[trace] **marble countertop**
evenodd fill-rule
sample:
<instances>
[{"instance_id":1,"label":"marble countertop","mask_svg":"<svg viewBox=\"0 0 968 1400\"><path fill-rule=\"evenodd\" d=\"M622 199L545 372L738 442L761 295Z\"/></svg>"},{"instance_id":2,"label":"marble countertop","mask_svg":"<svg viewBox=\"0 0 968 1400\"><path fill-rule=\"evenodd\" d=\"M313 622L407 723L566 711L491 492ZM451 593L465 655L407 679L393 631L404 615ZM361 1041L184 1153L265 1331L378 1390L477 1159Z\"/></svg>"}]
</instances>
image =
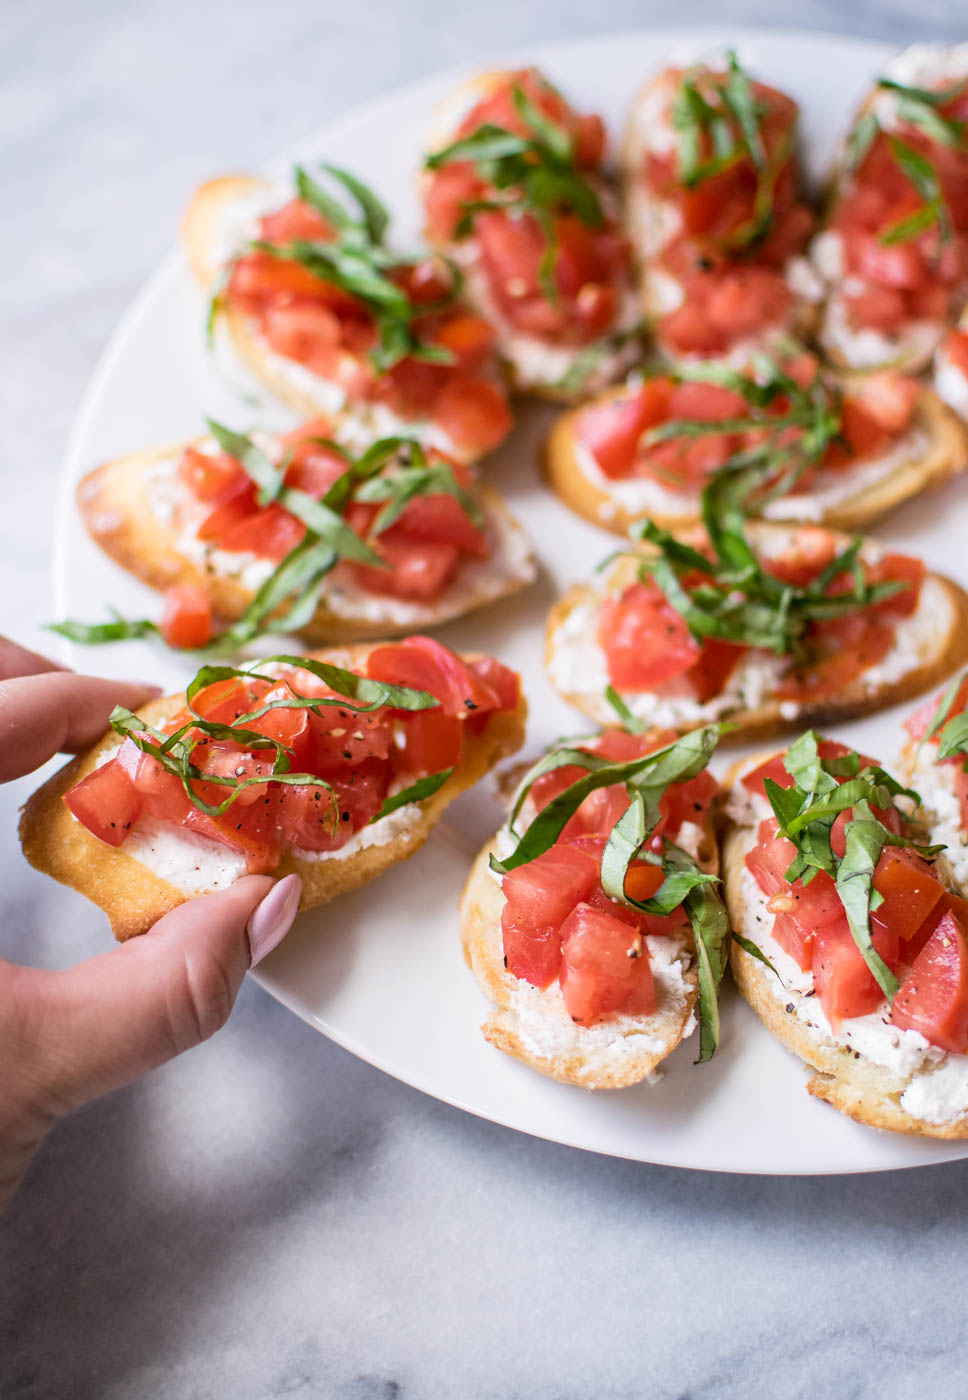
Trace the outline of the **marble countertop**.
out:
<instances>
[{"instance_id":1,"label":"marble countertop","mask_svg":"<svg viewBox=\"0 0 968 1400\"><path fill-rule=\"evenodd\" d=\"M419 1095L325 1041L253 985L245 987L230 1025L207 1046L76 1116L53 1135L0 1228L0 1394L7 1400L194 1400L302 1395L354 1400L498 1397L623 1400L635 1397L964 1396L968 1350L962 1316L968 1277L968 1162L873 1177L802 1180L704 1175L604 1159L517 1135ZM781 13L765 0L693 1L674 15L656 0L607 0L592 11L578 0L337 4L126 0L5 0L0 46L0 146L5 189L0 441L0 630L37 645L49 606L50 503L72 418L96 356L125 305L167 248L188 189L214 170L254 167L349 104L425 73L537 37L674 22L788 23L889 39L959 37L956 0L884 1L801 0ZM15 838L15 814L29 783L0 791L0 956L61 967L106 946L98 911L26 867ZM272 1104L273 1139L260 1130Z\"/></svg>"}]
</instances>

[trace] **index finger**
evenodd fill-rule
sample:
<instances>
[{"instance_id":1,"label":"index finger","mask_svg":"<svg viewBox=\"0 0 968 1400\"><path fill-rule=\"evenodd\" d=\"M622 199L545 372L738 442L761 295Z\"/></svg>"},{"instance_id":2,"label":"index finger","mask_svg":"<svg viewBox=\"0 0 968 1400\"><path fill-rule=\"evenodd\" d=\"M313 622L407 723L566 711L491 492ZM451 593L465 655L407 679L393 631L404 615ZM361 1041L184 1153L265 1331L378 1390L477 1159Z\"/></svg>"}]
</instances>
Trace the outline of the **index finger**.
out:
<instances>
[{"instance_id":1,"label":"index finger","mask_svg":"<svg viewBox=\"0 0 968 1400\"><path fill-rule=\"evenodd\" d=\"M41 654L29 650L7 638L0 635L0 681L17 677L28 676L56 671L65 671L69 669Z\"/></svg>"},{"instance_id":2,"label":"index finger","mask_svg":"<svg viewBox=\"0 0 968 1400\"><path fill-rule=\"evenodd\" d=\"M58 752L76 752L87 748L103 735L113 708L118 705L134 710L160 693L158 687L78 675L65 671L53 671L44 674L18 677L0 682L0 783L27 774Z\"/></svg>"}]
</instances>

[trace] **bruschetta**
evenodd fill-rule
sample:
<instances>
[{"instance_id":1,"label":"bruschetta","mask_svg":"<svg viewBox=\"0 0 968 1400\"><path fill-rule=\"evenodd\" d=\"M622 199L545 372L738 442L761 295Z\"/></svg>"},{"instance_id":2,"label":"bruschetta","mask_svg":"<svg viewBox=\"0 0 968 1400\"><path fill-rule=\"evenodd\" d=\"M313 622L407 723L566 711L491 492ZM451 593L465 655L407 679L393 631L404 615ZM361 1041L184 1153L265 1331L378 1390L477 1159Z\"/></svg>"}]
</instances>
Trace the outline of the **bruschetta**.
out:
<instances>
[{"instance_id":1,"label":"bruschetta","mask_svg":"<svg viewBox=\"0 0 968 1400\"><path fill-rule=\"evenodd\" d=\"M947 332L936 354L933 379L935 392L963 421L968 422L968 310L965 311L955 327Z\"/></svg>"},{"instance_id":2,"label":"bruschetta","mask_svg":"<svg viewBox=\"0 0 968 1400\"><path fill-rule=\"evenodd\" d=\"M872 759L808 731L784 754L746 761L734 770L726 808L730 820L723 844L725 892L733 933L730 962L739 990L771 1032L814 1070L807 1090L863 1124L904 1133L942 1138L968 1138L968 903L950 890L938 850L910 817L915 798Z\"/></svg>"},{"instance_id":3,"label":"bruschetta","mask_svg":"<svg viewBox=\"0 0 968 1400\"><path fill-rule=\"evenodd\" d=\"M916 44L889 61L847 135L835 172L826 219L811 248L811 260L828 288L819 333L820 344L833 365L862 371L885 366L915 370L925 367L968 293L968 146L968 45Z\"/></svg>"},{"instance_id":4,"label":"bruschetta","mask_svg":"<svg viewBox=\"0 0 968 1400\"><path fill-rule=\"evenodd\" d=\"M285 435L239 434L213 422L209 436L175 447L136 453L104 465L81 479L76 497L90 536L117 562L150 585L168 590L199 589L216 616L232 623L231 634L240 645L267 627L277 631L289 613L289 628L318 641L355 641L440 625L521 588L536 576L527 538L496 493L470 476L469 470L412 440L385 439L357 458L332 441L333 424L317 418Z\"/></svg>"},{"instance_id":5,"label":"bruschetta","mask_svg":"<svg viewBox=\"0 0 968 1400\"><path fill-rule=\"evenodd\" d=\"M905 723L908 741L901 755L901 775L904 781L918 792L921 802L918 817L928 830L931 842L945 847L937 863L946 870L949 885L963 896L968 897L968 773L964 770L968 759L968 675L954 677L944 692L919 706Z\"/></svg>"},{"instance_id":6,"label":"bruschetta","mask_svg":"<svg viewBox=\"0 0 968 1400\"><path fill-rule=\"evenodd\" d=\"M575 585L550 611L546 635L546 668L551 682L570 704L602 723L615 713L616 704L643 722L683 731L718 720L730 722L729 738L741 740L872 712L922 693L968 660L968 596L951 580L926 571L921 560L885 551L877 542L824 529L727 520L680 539L647 524L643 548L622 553L606 564L595 581Z\"/></svg>"},{"instance_id":7,"label":"bruschetta","mask_svg":"<svg viewBox=\"0 0 968 1400\"><path fill-rule=\"evenodd\" d=\"M887 372L841 383L819 372L812 355L799 355L787 364L760 358L755 368L740 370L718 361L693 371L684 365L629 383L561 416L550 432L545 453L546 478L566 504L591 521L624 536L642 516L671 531L694 524L701 517L702 489L718 474L730 474L742 489L745 510L769 520L817 523L845 529L863 527L898 504L968 468L968 432L936 394L913 379Z\"/></svg>"},{"instance_id":8,"label":"bruschetta","mask_svg":"<svg viewBox=\"0 0 968 1400\"><path fill-rule=\"evenodd\" d=\"M216 335L223 331L236 357L279 398L305 417L324 414L339 421L356 446L363 447L379 437L397 433L415 437L463 461L475 460L498 446L511 428L511 417L494 350L494 331L481 317L470 313L460 296L460 275L440 257L404 258L385 246L388 215L371 191L349 174L324 166L332 181L340 181L357 206L352 210L312 173L297 167L292 184L244 177L219 178L198 189L184 218L184 238L195 277L211 297L210 325Z\"/></svg>"},{"instance_id":9,"label":"bruschetta","mask_svg":"<svg viewBox=\"0 0 968 1400\"><path fill-rule=\"evenodd\" d=\"M726 918L718 893L716 844L709 818L718 785L706 767L718 737L714 726L680 740L658 731L642 735L615 728L556 746L522 778L506 824L475 860L459 906L465 958L496 1009L481 1028L489 1043L551 1078L592 1089L620 1089L644 1080L695 1027L698 997L701 1060L713 1055L718 1037L717 990L726 958Z\"/></svg>"},{"instance_id":10,"label":"bruschetta","mask_svg":"<svg viewBox=\"0 0 968 1400\"><path fill-rule=\"evenodd\" d=\"M110 731L87 753L71 761L27 800L19 830L29 863L80 892L104 909L119 941L144 932L165 912L197 894L225 887L246 873L301 874L304 910L369 881L417 851L449 802L522 744L526 709L517 675L489 656L460 657L429 637L410 637L399 643L268 658L241 669L205 666L183 695L154 701L137 714L115 710Z\"/></svg>"},{"instance_id":11,"label":"bruschetta","mask_svg":"<svg viewBox=\"0 0 968 1400\"><path fill-rule=\"evenodd\" d=\"M437 112L421 182L428 239L462 268L468 301L496 329L498 349L515 390L572 401L613 381L641 358L641 311L633 287L629 247L620 226L616 191L604 169L605 133L600 117L577 113L538 69L487 72L461 85Z\"/></svg>"},{"instance_id":12,"label":"bruschetta","mask_svg":"<svg viewBox=\"0 0 968 1400\"><path fill-rule=\"evenodd\" d=\"M745 363L752 349L785 337L805 335L814 325L822 284L803 256L814 218L801 196L796 150L797 105L790 97L750 76L731 51L721 61L665 70L645 86L633 103L624 138L623 175L628 223L640 269L642 297L659 349L669 358L736 356Z\"/></svg>"}]
</instances>

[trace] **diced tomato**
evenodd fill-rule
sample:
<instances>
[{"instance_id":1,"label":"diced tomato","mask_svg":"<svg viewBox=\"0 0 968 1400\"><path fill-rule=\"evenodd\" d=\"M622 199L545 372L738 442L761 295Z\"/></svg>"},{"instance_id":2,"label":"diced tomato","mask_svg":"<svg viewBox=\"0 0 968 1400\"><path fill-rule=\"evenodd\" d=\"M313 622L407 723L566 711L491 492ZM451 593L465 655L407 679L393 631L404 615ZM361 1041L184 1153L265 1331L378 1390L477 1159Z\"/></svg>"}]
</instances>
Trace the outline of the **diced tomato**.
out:
<instances>
[{"instance_id":1,"label":"diced tomato","mask_svg":"<svg viewBox=\"0 0 968 1400\"><path fill-rule=\"evenodd\" d=\"M489 379L454 376L448 378L433 403L433 418L454 444L466 452L482 454L496 448L510 432L513 422L506 394L497 383Z\"/></svg>"},{"instance_id":2,"label":"diced tomato","mask_svg":"<svg viewBox=\"0 0 968 1400\"><path fill-rule=\"evenodd\" d=\"M597 881L597 863L588 855L574 848L555 845L530 862L503 876L502 887L506 902L502 915L505 959L509 971L538 987L547 987L558 973L561 960L561 925L578 903L585 899Z\"/></svg>"},{"instance_id":3,"label":"diced tomato","mask_svg":"<svg viewBox=\"0 0 968 1400\"><path fill-rule=\"evenodd\" d=\"M818 998L829 1023L836 1031L842 1020L870 1014L884 1001L884 994L869 969L850 931L846 918L843 914L840 920L816 930L813 957L813 976ZM899 953L899 941L896 935L882 929L872 930L873 946L890 968L897 964Z\"/></svg>"},{"instance_id":4,"label":"diced tomato","mask_svg":"<svg viewBox=\"0 0 968 1400\"><path fill-rule=\"evenodd\" d=\"M398 521L380 537L380 541L401 536L426 542L443 543L456 547L461 552L480 558L486 558L490 552L486 534L473 523L456 498L447 494L440 493L414 497L406 506Z\"/></svg>"},{"instance_id":5,"label":"diced tomato","mask_svg":"<svg viewBox=\"0 0 968 1400\"><path fill-rule=\"evenodd\" d=\"M298 849L320 852L338 849L357 831L367 824L378 811L388 788L389 770L386 764L370 758L349 770L328 775L326 780L334 790L332 796L322 787L293 785L278 788L274 804L277 829L286 843Z\"/></svg>"},{"instance_id":6,"label":"diced tomato","mask_svg":"<svg viewBox=\"0 0 968 1400\"><path fill-rule=\"evenodd\" d=\"M702 641L700 654L688 672L688 681L700 701L706 703L722 693L724 686L747 651L747 647L711 638Z\"/></svg>"},{"instance_id":7,"label":"diced tomato","mask_svg":"<svg viewBox=\"0 0 968 1400\"><path fill-rule=\"evenodd\" d=\"M620 693L651 689L690 670L700 656L701 648L692 636L684 619L654 588L638 583L627 587L619 598L606 598L601 608L598 638L606 654L610 681Z\"/></svg>"},{"instance_id":8,"label":"diced tomato","mask_svg":"<svg viewBox=\"0 0 968 1400\"><path fill-rule=\"evenodd\" d=\"M289 299L296 298L319 300L325 284L312 272L299 263L278 258L266 252L257 251L238 258L233 267L225 293L229 304L251 314L257 312L281 294ZM351 304L356 304L354 299L350 299Z\"/></svg>"},{"instance_id":9,"label":"diced tomato","mask_svg":"<svg viewBox=\"0 0 968 1400\"><path fill-rule=\"evenodd\" d=\"M390 752L392 741L392 726L384 711L357 713L338 706L328 706L317 713L309 712L309 741L310 763L312 771L325 775L347 768L352 768L370 759L386 759ZM438 714L437 709L420 713Z\"/></svg>"},{"instance_id":10,"label":"diced tomato","mask_svg":"<svg viewBox=\"0 0 968 1400\"><path fill-rule=\"evenodd\" d=\"M951 363L959 369L968 378L968 330L955 329L949 332L944 344L944 352Z\"/></svg>"},{"instance_id":11,"label":"diced tomato","mask_svg":"<svg viewBox=\"0 0 968 1400\"><path fill-rule=\"evenodd\" d=\"M410 713L401 721L403 746L400 750L397 765L400 771L420 775L434 773L460 764L463 741L463 725L456 715L445 715L437 709Z\"/></svg>"},{"instance_id":12,"label":"diced tomato","mask_svg":"<svg viewBox=\"0 0 968 1400\"><path fill-rule=\"evenodd\" d=\"M494 710L501 702L482 677L474 672L463 660L434 639L421 636L411 636L402 642L375 648L367 659L366 669L368 677L390 683L427 691L440 699L444 714L465 715L482 710Z\"/></svg>"},{"instance_id":13,"label":"diced tomato","mask_svg":"<svg viewBox=\"0 0 968 1400\"><path fill-rule=\"evenodd\" d=\"M240 788L231 810L238 811L264 798L268 790L268 782L255 782L251 780L271 777L275 758L275 749L245 751L237 744L227 740L212 739L206 736L200 739L193 750L192 762L205 777L227 778L252 785ZM229 794L229 788L224 785L196 780L195 791L212 805L221 803Z\"/></svg>"},{"instance_id":14,"label":"diced tomato","mask_svg":"<svg viewBox=\"0 0 968 1400\"><path fill-rule=\"evenodd\" d=\"M277 210L260 218L260 241L275 243L289 243L299 241L331 241L334 230L313 206L295 197Z\"/></svg>"},{"instance_id":15,"label":"diced tomato","mask_svg":"<svg viewBox=\"0 0 968 1400\"><path fill-rule=\"evenodd\" d=\"M594 458L602 472L610 478L626 477L632 474L640 438L647 429L666 418L672 387L667 377L649 378L633 392L623 391L597 402L592 402L580 410L575 421L576 436Z\"/></svg>"},{"instance_id":16,"label":"diced tomato","mask_svg":"<svg viewBox=\"0 0 968 1400\"><path fill-rule=\"evenodd\" d=\"M772 556L763 564L771 575L796 587L802 587L813 581L833 560L837 553L838 545L837 539L830 531L815 527L801 527L795 531L790 546L782 555Z\"/></svg>"},{"instance_id":17,"label":"diced tomato","mask_svg":"<svg viewBox=\"0 0 968 1400\"><path fill-rule=\"evenodd\" d=\"M491 324L479 316L463 312L450 317L437 328L434 334L434 341L452 353L456 363L465 373L476 369L488 361L494 349L496 334Z\"/></svg>"},{"instance_id":18,"label":"diced tomato","mask_svg":"<svg viewBox=\"0 0 968 1400\"><path fill-rule=\"evenodd\" d=\"M201 689L194 697L193 708L201 717L217 723L231 724L242 716L257 708L265 699L268 692L274 688L271 682L256 678L246 679L234 677L228 680L215 682ZM190 716L186 709L183 718L179 716L179 722L187 722Z\"/></svg>"},{"instance_id":19,"label":"diced tomato","mask_svg":"<svg viewBox=\"0 0 968 1400\"><path fill-rule=\"evenodd\" d=\"M877 864L874 876L874 887L884 900L871 912L871 927L892 932L903 942L915 935L933 914L937 920L937 911L943 902L945 893L928 862L904 848L886 847Z\"/></svg>"},{"instance_id":20,"label":"diced tomato","mask_svg":"<svg viewBox=\"0 0 968 1400\"><path fill-rule=\"evenodd\" d=\"M919 741L924 737L934 718L943 695L939 694L921 704L904 723L911 740ZM951 707L950 716L960 714L968 705L968 678L960 684ZM938 740L939 735L934 736L934 741Z\"/></svg>"},{"instance_id":21,"label":"diced tomato","mask_svg":"<svg viewBox=\"0 0 968 1400\"><path fill-rule=\"evenodd\" d=\"M683 783L674 784L669 787L660 802L660 808L664 816L663 832L670 839L675 840L683 823L702 825L719 787L715 778L708 770L704 770L695 777Z\"/></svg>"},{"instance_id":22,"label":"diced tomato","mask_svg":"<svg viewBox=\"0 0 968 1400\"><path fill-rule=\"evenodd\" d=\"M641 934L623 921L580 902L561 926L562 954L560 985L568 1014L579 1024L590 1025L609 1012L623 1011L633 1015L649 1015L655 1008L655 992L647 947Z\"/></svg>"},{"instance_id":23,"label":"diced tomato","mask_svg":"<svg viewBox=\"0 0 968 1400\"><path fill-rule=\"evenodd\" d=\"M343 353L340 349L342 329L339 317L324 305L314 300L281 304L272 304L262 317L261 330L269 346L279 355L296 361L324 378L339 379Z\"/></svg>"},{"instance_id":24,"label":"diced tomato","mask_svg":"<svg viewBox=\"0 0 968 1400\"><path fill-rule=\"evenodd\" d=\"M811 970L813 963L814 941L814 930L805 930L800 920L788 913L779 912L773 917L772 936L779 945L797 964L804 971Z\"/></svg>"},{"instance_id":25,"label":"diced tomato","mask_svg":"<svg viewBox=\"0 0 968 1400\"><path fill-rule=\"evenodd\" d=\"M256 488L249 478L241 474L220 492L213 502L213 509L204 519L196 532L199 539L217 542L239 523L257 510Z\"/></svg>"},{"instance_id":26,"label":"diced tomato","mask_svg":"<svg viewBox=\"0 0 968 1400\"><path fill-rule=\"evenodd\" d=\"M159 630L168 646L175 648L184 649L202 648L211 641L213 630L212 610L208 596L204 589L196 585L184 584L171 587L165 591Z\"/></svg>"},{"instance_id":27,"label":"diced tomato","mask_svg":"<svg viewBox=\"0 0 968 1400\"><path fill-rule=\"evenodd\" d=\"M767 818L760 823L756 845L750 849L745 858L745 863L762 891L770 897L787 892L788 886L785 873L796 853L793 843L777 836L778 824L774 818Z\"/></svg>"},{"instance_id":28,"label":"diced tomato","mask_svg":"<svg viewBox=\"0 0 968 1400\"><path fill-rule=\"evenodd\" d=\"M474 201L483 188L470 162L456 162L444 166L433 172L428 181L424 197L428 234L435 239L450 239L463 215L465 205Z\"/></svg>"},{"instance_id":29,"label":"diced tomato","mask_svg":"<svg viewBox=\"0 0 968 1400\"><path fill-rule=\"evenodd\" d=\"M562 832L562 839L582 835L608 835L628 808L630 800L624 784L616 784L594 790L583 801Z\"/></svg>"},{"instance_id":30,"label":"diced tomato","mask_svg":"<svg viewBox=\"0 0 968 1400\"><path fill-rule=\"evenodd\" d=\"M891 1021L899 1027L918 1031L931 1043L955 1054L968 1053L968 951L963 926L952 914L945 912L915 960L910 972L904 979L893 1003Z\"/></svg>"},{"instance_id":31,"label":"diced tomato","mask_svg":"<svg viewBox=\"0 0 968 1400\"><path fill-rule=\"evenodd\" d=\"M898 592L874 606L870 611L895 617L911 616L917 608L926 571L923 560L900 554L888 553L876 564L868 565L865 571L870 584L897 582L904 585Z\"/></svg>"},{"instance_id":32,"label":"diced tomato","mask_svg":"<svg viewBox=\"0 0 968 1400\"><path fill-rule=\"evenodd\" d=\"M880 662L886 656L894 641L894 632L890 625L880 624L868 613L852 613L822 624L818 630L824 644L823 653L801 666L791 668L775 690L779 700L792 699L806 705L815 704L841 691L866 669Z\"/></svg>"},{"instance_id":33,"label":"diced tomato","mask_svg":"<svg viewBox=\"0 0 968 1400\"><path fill-rule=\"evenodd\" d=\"M75 818L97 838L114 847L120 847L142 810L142 800L129 775L115 758L102 764L65 793L63 801Z\"/></svg>"},{"instance_id":34,"label":"diced tomato","mask_svg":"<svg viewBox=\"0 0 968 1400\"><path fill-rule=\"evenodd\" d=\"M359 586L370 592L426 602L437 597L452 579L459 561L459 552L456 546L444 543L424 542L393 535L388 531L371 542L376 551L391 566L386 569L364 564L349 565Z\"/></svg>"},{"instance_id":35,"label":"diced tomato","mask_svg":"<svg viewBox=\"0 0 968 1400\"><path fill-rule=\"evenodd\" d=\"M765 796L765 779L769 778L783 789L793 786L794 780L784 765L784 753L779 753L743 776L742 783L748 791ZM849 747L837 741L827 740L819 740L818 753L821 759L830 759L841 758L852 752ZM876 760L861 754L858 756L860 769L871 766Z\"/></svg>"},{"instance_id":36,"label":"diced tomato","mask_svg":"<svg viewBox=\"0 0 968 1400\"><path fill-rule=\"evenodd\" d=\"M177 472L179 477L200 500L215 500L224 491L248 480L236 459L225 453L210 454L190 446L184 452L178 463Z\"/></svg>"},{"instance_id":37,"label":"diced tomato","mask_svg":"<svg viewBox=\"0 0 968 1400\"><path fill-rule=\"evenodd\" d=\"M306 527L304 523L276 502L257 510L227 528L217 542L219 547L230 552L251 553L276 563L285 558L305 537Z\"/></svg>"},{"instance_id":38,"label":"diced tomato","mask_svg":"<svg viewBox=\"0 0 968 1400\"><path fill-rule=\"evenodd\" d=\"M469 661L470 669L484 684L489 692L496 697L498 710L514 711L521 702L521 682L519 674L489 655L485 655Z\"/></svg>"}]
</instances>

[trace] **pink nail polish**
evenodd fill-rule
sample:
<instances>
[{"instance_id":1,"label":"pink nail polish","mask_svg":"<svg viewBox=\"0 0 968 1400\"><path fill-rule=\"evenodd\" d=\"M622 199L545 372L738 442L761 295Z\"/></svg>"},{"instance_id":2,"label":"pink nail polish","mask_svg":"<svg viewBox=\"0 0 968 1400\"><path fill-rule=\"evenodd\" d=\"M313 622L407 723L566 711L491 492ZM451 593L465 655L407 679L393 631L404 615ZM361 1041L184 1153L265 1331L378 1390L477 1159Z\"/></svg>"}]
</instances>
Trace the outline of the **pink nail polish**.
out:
<instances>
[{"instance_id":1,"label":"pink nail polish","mask_svg":"<svg viewBox=\"0 0 968 1400\"><path fill-rule=\"evenodd\" d=\"M301 895L301 880L298 874L291 874L278 881L257 907L251 916L247 927L251 956L251 966L255 966L275 948L289 930L297 912Z\"/></svg>"}]
</instances>

